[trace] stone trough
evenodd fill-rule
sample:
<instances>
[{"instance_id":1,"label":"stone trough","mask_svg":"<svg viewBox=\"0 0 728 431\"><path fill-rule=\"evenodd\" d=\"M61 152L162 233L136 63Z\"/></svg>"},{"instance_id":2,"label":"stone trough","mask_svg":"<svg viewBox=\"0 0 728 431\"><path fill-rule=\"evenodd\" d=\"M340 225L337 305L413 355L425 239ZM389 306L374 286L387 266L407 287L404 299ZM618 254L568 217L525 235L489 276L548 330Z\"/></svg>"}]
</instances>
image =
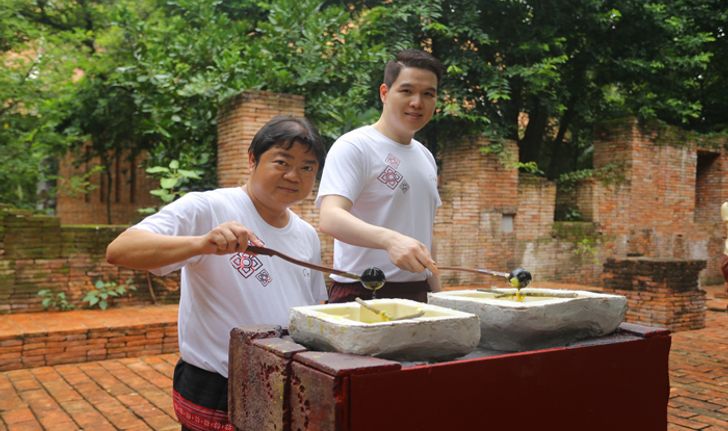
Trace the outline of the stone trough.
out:
<instances>
[{"instance_id":1,"label":"stone trough","mask_svg":"<svg viewBox=\"0 0 728 431\"><path fill-rule=\"evenodd\" d=\"M422 361L451 359L470 353L477 345L480 338L480 324L476 315L464 312L403 299L378 299L365 302L371 306L386 313L386 317L362 306L357 302L298 307L292 308L288 332L296 342L317 350L340 352L406 361ZM419 317L405 318L421 312Z\"/></svg>"},{"instance_id":2,"label":"stone trough","mask_svg":"<svg viewBox=\"0 0 728 431\"><path fill-rule=\"evenodd\" d=\"M602 294L585 291L552 289L528 288L520 289L524 296L523 301L517 301L514 296L517 289L503 289L447 291L429 294L428 303L475 314L480 318L481 332L480 347L502 351L522 351L560 346L564 346L581 339L602 336L615 331L624 318L626 310L626 300L624 296Z\"/></svg>"}]
</instances>

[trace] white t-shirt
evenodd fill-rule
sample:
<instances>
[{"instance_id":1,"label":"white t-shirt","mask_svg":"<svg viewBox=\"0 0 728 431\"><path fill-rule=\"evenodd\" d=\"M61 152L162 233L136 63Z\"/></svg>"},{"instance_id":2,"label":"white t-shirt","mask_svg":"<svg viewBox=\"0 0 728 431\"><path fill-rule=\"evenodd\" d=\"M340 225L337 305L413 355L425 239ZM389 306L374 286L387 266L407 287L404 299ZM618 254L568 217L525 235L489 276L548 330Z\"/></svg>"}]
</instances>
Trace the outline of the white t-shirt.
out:
<instances>
[{"instance_id":1,"label":"white t-shirt","mask_svg":"<svg viewBox=\"0 0 728 431\"><path fill-rule=\"evenodd\" d=\"M365 126L341 136L328 151L316 202L319 207L322 199L325 195L337 195L345 197L353 203L351 214L368 223L388 228L418 240L431 249L434 219L436 210L441 203L437 187L437 168L434 158L428 149L414 139L406 146L390 139L371 126ZM334 244L334 267L360 275L367 267L376 266L383 270L388 281L400 282L426 280L426 272L416 273L401 270L391 262L386 251L355 246L336 240ZM335 280L348 283L352 280L337 276L331 276Z\"/></svg>"},{"instance_id":2,"label":"white t-shirt","mask_svg":"<svg viewBox=\"0 0 728 431\"><path fill-rule=\"evenodd\" d=\"M232 328L245 325L270 324L288 327L290 307L317 304L326 299L327 295L322 273L291 264L277 257L251 255L237 253L220 256L212 254L195 256L185 261L157 269L153 273L162 275L181 268L181 290L178 325L179 347L183 360L202 369L217 372L227 378L229 335ZM320 263L320 242L314 228L289 210L290 221L283 229L271 226L261 218L249 197L241 187L189 193L132 227L166 235L183 236L204 235L216 226L229 221L236 221L251 229L268 247L298 259L314 263Z\"/></svg>"}]
</instances>

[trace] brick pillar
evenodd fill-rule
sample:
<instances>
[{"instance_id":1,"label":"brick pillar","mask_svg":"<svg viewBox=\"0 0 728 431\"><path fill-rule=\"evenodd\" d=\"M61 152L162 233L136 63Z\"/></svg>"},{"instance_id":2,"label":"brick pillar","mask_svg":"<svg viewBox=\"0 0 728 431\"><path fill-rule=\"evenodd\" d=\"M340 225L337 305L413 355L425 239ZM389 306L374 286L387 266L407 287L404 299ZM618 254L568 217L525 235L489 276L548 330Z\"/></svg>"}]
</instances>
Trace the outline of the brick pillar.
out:
<instances>
[{"instance_id":1,"label":"brick pillar","mask_svg":"<svg viewBox=\"0 0 728 431\"><path fill-rule=\"evenodd\" d=\"M518 188L518 215L516 219L515 228L518 240L533 240L550 237L553 229L556 194L556 185L544 178L532 175L520 174Z\"/></svg>"},{"instance_id":2,"label":"brick pillar","mask_svg":"<svg viewBox=\"0 0 728 431\"><path fill-rule=\"evenodd\" d=\"M437 261L442 265L489 269L507 271L514 263L516 237L515 232L518 204L518 172L516 168L505 167L497 155L481 153L480 149L489 142L481 138L447 145L441 152L442 166L440 173L440 192L443 203L437 213L434 231L437 247ZM469 274L448 271L441 274L444 285L460 285L469 284L490 285L501 280ZM509 140L504 146L505 156L513 160L517 158L517 145Z\"/></svg>"},{"instance_id":3,"label":"brick pillar","mask_svg":"<svg viewBox=\"0 0 728 431\"><path fill-rule=\"evenodd\" d=\"M602 278L606 292L627 296L628 302L628 310L626 316L628 322L667 327L673 331L699 329L705 327L705 292L699 288L698 277L699 272L706 267L706 260L688 260L637 258L616 259L610 258L604 264Z\"/></svg>"},{"instance_id":4,"label":"brick pillar","mask_svg":"<svg viewBox=\"0 0 728 431\"><path fill-rule=\"evenodd\" d=\"M305 104L304 97L296 95L275 93L262 91L254 91L242 93L229 102L220 112L218 116L218 146L217 163L218 185L222 187L231 187L243 184L247 179L249 173L248 164L248 148L256 132L268 121L276 115L290 115L303 118Z\"/></svg>"}]
</instances>

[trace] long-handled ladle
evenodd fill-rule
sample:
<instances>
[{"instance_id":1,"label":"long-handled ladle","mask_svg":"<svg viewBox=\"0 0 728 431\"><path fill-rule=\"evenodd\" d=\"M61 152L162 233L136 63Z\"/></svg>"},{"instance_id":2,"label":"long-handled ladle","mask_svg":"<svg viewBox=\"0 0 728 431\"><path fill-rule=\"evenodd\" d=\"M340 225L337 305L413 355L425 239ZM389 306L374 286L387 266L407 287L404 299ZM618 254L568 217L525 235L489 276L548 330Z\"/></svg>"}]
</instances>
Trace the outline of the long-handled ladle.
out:
<instances>
[{"instance_id":1,"label":"long-handled ladle","mask_svg":"<svg viewBox=\"0 0 728 431\"><path fill-rule=\"evenodd\" d=\"M297 259L275 250L269 248L249 245L246 250L252 253L257 254L271 256L276 256L291 263L321 272L335 274L347 278L359 281L365 288L372 291L372 297L375 298L377 290L383 287L385 283L385 275L381 269L374 267L367 268L360 276L349 272L315 264Z\"/></svg>"},{"instance_id":2,"label":"long-handled ladle","mask_svg":"<svg viewBox=\"0 0 728 431\"><path fill-rule=\"evenodd\" d=\"M408 314L395 317L390 316L388 313L367 303L367 302L358 297L354 300L363 307L367 309L380 316L385 321L394 321L401 320L412 319L423 316L426 313L422 310L418 309L418 311Z\"/></svg>"},{"instance_id":3,"label":"long-handled ladle","mask_svg":"<svg viewBox=\"0 0 728 431\"><path fill-rule=\"evenodd\" d=\"M489 270L487 269L477 269L460 267L442 266L437 266L441 270L446 270L461 271L495 276L500 277L505 277L511 286L517 289L526 287L532 281L532 276L530 272L522 268L517 268L509 273Z\"/></svg>"}]
</instances>

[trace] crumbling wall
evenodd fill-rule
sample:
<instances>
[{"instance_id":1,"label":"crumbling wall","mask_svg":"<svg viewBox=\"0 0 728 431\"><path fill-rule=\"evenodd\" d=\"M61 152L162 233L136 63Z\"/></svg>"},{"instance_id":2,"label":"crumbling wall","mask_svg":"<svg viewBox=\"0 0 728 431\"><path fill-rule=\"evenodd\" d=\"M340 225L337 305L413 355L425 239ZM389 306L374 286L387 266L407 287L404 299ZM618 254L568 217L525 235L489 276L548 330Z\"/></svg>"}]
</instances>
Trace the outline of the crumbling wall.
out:
<instances>
[{"instance_id":1,"label":"crumbling wall","mask_svg":"<svg viewBox=\"0 0 728 431\"><path fill-rule=\"evenodd\" d=\"M129 295L114 299L115 304L142 304L152 302L148 281L157 299L163 302L176 302L178 298L178 276L166 277L150 277L149 281L145 272L116 267L105 262L105 250L109 242L124 230L125 226L61 226L59 217L38 215L16 209L2 208L0 212L0 313L42 311L42 299L37 293L45 288L55 293L65 292L68 303L77 307L87 305L81 300L86 293L94 288L94 283L98 280L121 283L131 278L137 290Z\"/></svg>"}]
</instances>

